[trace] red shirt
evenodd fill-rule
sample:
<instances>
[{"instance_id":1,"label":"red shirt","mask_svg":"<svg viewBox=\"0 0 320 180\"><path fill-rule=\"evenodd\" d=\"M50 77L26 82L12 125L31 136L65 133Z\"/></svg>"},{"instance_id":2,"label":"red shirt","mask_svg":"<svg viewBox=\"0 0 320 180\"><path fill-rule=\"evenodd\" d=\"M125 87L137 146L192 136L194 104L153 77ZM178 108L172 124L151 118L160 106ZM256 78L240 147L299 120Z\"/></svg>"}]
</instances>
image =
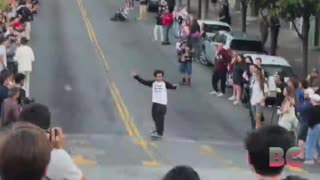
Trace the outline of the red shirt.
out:
<instances>
[{"instance_id":1,"label":"red shirt","mask_svg":"<svg viewBox=\"0 0 320 180\"><path fill-rule=\"evenodd\" d=\"M18 21L14 21L16 22L12 22L14 23L12 24L15 29L21 29L22 27L21 23Z\"/></svg>"},{"instance_id":2,"label":"red shirt","mask_svg":"<svg viewBox=\"0 0 320 180\"><path fill-rule=\"evenodd\" d=\"M174 18L172 13L167 13L163 16L162 20L162 24L165 26L170 25L173 23Z\"/></svg>"},{"instance_id":3,"label":"red shirt","mask_svg":"<svg viewBox=\"0 0 320 180\"><path fill-rule=\"evenodd\" d=\"M231 56L228 50L225 49L221 49L220 51L219 49L219 53L218 51L216 57L216 62L214 68L215 66L215 70L226 70L227 72L228 65L231 61Z\"/></svg>"}]
</instances>

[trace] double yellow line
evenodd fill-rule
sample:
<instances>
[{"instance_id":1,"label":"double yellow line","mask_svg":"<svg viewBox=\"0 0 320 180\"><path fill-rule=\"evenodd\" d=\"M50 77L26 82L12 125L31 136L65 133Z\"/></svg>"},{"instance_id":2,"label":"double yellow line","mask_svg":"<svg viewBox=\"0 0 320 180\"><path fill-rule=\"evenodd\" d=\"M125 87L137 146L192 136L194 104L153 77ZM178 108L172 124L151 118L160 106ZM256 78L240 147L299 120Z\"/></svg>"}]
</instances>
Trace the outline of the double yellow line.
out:
<instances>
[{"instance_id":1,"label":"double yellow line","mask_svg":"<svg viewBox=\"0 0 320 180\"><path fill-rule=\"evenodd\" d=\"M109 71L109 65L107 63L106 59L104 55L101 47L98 42L93 28L88 18L85 8L84 8L82 0L77 0L78 5L80 9L81 14L86 26L87 32L91 42L96 47L95 49L99 57L99 58L103 63L106 70Z\"/></svg>"},{"instance_id":2,"label":"double yellow line","mask_svg":"<svg viewBox=\"0 0 320 180\"><path fill-rule=\"evenodd\" d=\"M115 104L121 120L122 120L129 136L131 137L134 142L134 144L141 146L141 147L147 155L149 159L148 161L143 161L143 165L146 166L159 166L160 164L156 159L151 150L150 149L150 145L151 144L146 141L145 141L134 122L134 121L129 112L120 94L120 92L115 83L107 78L106 76L106 82L110 88L111 94ZM88 35L90 39L90 40L94 46L99 58L99 59L104 66L107 73L109 72L109 67L107 63L107 61L101 48L98 42L93 28L88 17L82 2L82 0L77 0L78 5L87 30Z\"/></svg>"}]
</instances>

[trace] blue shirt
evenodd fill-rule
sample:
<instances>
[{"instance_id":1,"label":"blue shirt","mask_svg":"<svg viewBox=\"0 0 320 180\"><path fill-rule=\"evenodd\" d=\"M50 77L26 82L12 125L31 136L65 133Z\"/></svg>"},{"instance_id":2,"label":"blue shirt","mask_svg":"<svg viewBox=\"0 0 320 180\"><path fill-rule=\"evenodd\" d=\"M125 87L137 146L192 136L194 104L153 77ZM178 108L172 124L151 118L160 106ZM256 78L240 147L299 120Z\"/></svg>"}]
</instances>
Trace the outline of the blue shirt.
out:
<instances>
[{"instance_id":1,"label":"blue shirt","mask_svg":"<svg viewBox=\"0 0 320 180\"><path fill-rule=\"evenodd\" d=\"M299 88L296 90L298 102L299 104L303 104L305 100L304 97L304 93L302 89Z\"/></svg>"},{"instance_id":2,"label":"blue shirt","mask_svg":"<svg viewBox=\"0 0 320 180\"><path fill-rule=\"evenodd\" d=\"M6 87L2 85L0 85L0 111L1 113L2 104L5 98L6 99L8 97L8 93L9 89Z\"/></svg>"},{"instance_id":3,"label":"blue shirt","mask_svg":"<svg viewBox=\"0 0 320 180\"><path fill-rule=\"evenodd\" d=\"M302 104L300 104L297 108L296 106L296 111L300 113L301 121L302 119L301 123L307 123L310 119L310 110L311 110L313 106L310 102L306 101Z\"/></svg>"}]
</instances>

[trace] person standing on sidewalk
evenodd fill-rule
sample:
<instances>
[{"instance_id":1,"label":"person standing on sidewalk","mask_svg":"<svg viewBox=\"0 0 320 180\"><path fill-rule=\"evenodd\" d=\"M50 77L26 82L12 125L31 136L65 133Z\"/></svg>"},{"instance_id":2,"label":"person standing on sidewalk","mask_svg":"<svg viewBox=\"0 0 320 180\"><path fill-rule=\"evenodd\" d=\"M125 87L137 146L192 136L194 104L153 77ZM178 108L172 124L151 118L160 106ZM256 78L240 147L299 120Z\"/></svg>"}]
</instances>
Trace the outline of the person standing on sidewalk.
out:
<instances>
[{"instance_id":1,"label":"person standing on sidewalk","mask_svg":"<svg viewBox=\"0 0 320 180\"><path fill-rule=\"evenodd\" d=\"M31 47L26 44L28 44L28 40L26 37L22 37L20 41L21 46L18 47L15 55L14 60L17 61L18 65L18 71L19 73L23 73L25 75L25 79L24 88L26 92L26 96L29 97L30 97L29 91L30 79L30 75L32 71L32 64L35 60L34 53Z\"/></svg>"},{"instance_id":2,"label":"person standing on sidewalk","mask_svg":"<svg viewBox=\"0 0 320 180\"><path fill-rule=\"evenodd\" d=\"M164 38L165 38L163 42L162 41L162 45L170 45L169 34L169 32L173 23L174 20L173 15L169 10L167 7L165 10L165 12L162 18L162 22L164 29Z\"/></svg>"},{"instance_id":3,"label":"person standing on sidewalk","mask_svg":"<svg viewBox=\"0 0 320 180\"><path fill-rule=\"evenodd\" d=\"M220 4L221 2L219 13L219 20L222 22L224 22L230 25L231 27L231 18L229 9L229 5L227 0L221 0Z\"/></svg>"},{"instance_id":4,"label":"person standing on sidewalk","mask_svg":"<svg viewBox=\"0 0 320 180\"><path fill-rule=\"evenodd\" d=\"M154 27L154 40L157 41L158 41L158 34L160 31L160 39L162 43L164 41L163 32L164 34L163 30L162 21L163 12L160 7L159 10L155 18L156 18L156 23Z\"/></svg>"},{"instance_id":5,"label":"person standing on sidewalk","mask_svg":"<svg viewBox=\"0 0 320 180\"><path fill-rule=\"evenodd\" d=\"M8 45L8 39L5 37L1 37L0 40L0 45L1 43L0 48L0 71L6 69L7 67L7 51L6 49Z\"/></svg>"},{"instance_id":6,"label":"person standing on sidewalk","mask_svg":"<svg viewBox=\"0 0 320 180\"><path fill-rule=\"evenodd\" d=\"M191 82L192 66L192 46L187 42L182 42L181 46L178 53L179 55L180 71L182 78L181 85L185 85L191 86Z\"/></svg>"},{"instance_id":7,"label":"person standing on sidewalk","mask_svg":"<svg viewBox=\"0 0 320 180\"><path fill-rule=\"evenodd\" d=\"M147 0L140 0L140 15L138 19L139 20L145 20L147 13Z\"/></svg>"},{"instance_id":8,"label":"person standing on sidewalk","mask_svg":"<svg viewBox=\"0 0 320 180\"><path fill-rule=\"evenodd\" d=\"M226 49L223 48L223 44L221 43L217 45L217 51L216 60L212 77L212 83L213 91L209 94L220 96L218 97L224 96L226 88L226 84L228 68L227 68L230 61L231 63L231 57L229 53ZM222 91L219 91L218 87L218 83L220 80L220 90Z\"/></svg>"},{"instance_id":9,"label":"person standing on sidewalk","mask_svg":"<svg viewBox=\"0 0 320 180\"><path fill-rule=\"evenodd\" d=\"M164 121L167 109L167 89L177 89L178 85L172 84L166 81L164 81L164 71L160 70L155 70L154 73L155 80L145 80L141 78L138 74L134 73L132 74L133 78L137 80L139 82L144 85L152 88L152 117L154 121L156 129L157 130L153 131L151 137L154 139L159 139L163 137L164 127Z\"/></svg>"}]
</instances>

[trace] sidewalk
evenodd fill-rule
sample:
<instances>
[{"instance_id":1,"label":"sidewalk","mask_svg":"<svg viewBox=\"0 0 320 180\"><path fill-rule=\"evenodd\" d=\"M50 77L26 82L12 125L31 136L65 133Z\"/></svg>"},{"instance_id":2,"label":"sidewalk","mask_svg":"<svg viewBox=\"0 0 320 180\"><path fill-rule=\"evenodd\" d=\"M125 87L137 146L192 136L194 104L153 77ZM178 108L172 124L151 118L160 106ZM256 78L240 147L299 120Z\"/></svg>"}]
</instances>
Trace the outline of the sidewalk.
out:
<instances>
[{"instance_id":1,"label":"sidewalk","mask_svg":"<svg viewBox=\"0 0 320 180\"><path fill-rule=\"evenodd\" d=\"M279 44L278 55L286 58L293 67L299 77L301 72L302 66L302 45L301 41L298 37L296 31L289 29L287 23L283 22L281 30L279 36ZM232 26L233 30L237 31L241 31L241 12L233 10L233 5L230 5L230 9L232 21ZM320 50L310 50L309 55L309 68L316 67L320 70ZM247 32L256 35L260 35L258 19L251 17L247 17ZM209 5L209 10L208 19L213 19L211 20L217 19L218 15L218 7L214 8L211 1ZM191 13L197 14L198 4L198 0L191 0ZM266 45L268 49L270 44L269 39ZM185 4L187 0L184 0Z\"/></svg>"}]
</instances>

